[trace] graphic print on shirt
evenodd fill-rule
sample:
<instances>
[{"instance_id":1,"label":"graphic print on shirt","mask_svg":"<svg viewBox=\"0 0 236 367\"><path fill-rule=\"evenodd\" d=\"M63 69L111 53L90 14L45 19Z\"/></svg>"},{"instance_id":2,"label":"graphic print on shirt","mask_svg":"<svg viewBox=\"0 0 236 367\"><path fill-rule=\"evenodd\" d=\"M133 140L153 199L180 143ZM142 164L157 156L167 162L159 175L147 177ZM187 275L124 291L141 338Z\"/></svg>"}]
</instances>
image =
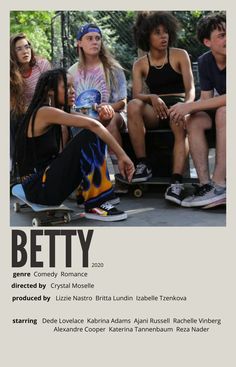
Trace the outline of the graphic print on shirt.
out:
<instances>
[{"instance_id":1,"label":"graphic print on shirt","mask_svg":"<svg viewBox=\"0 0 236 367\"><path fill-rule=\"evenodd\" d=\"M96 110L96 105L100 104L101 102L101 94L98 90L94 89L88 89L80 94L76 99L75 104L75 110L82 113L87 115L93 118L98 118L98 113Z\"/></svg>"},{"instance_id":2,"label":"graphic print on shirt","mask_svg":"<svg viewBox=\"0 0 236 367\"><path fill-rule=\"evenodd\" d=\"M85 71L79 69L77 74L75 78L76 104L76 110L82 106L82 101L86 101L86 107L90 106L95 103L99 104L100 103L108 103L109 99L109 90L107 85L103 68L102 64L99 65ZM95 118L98 117L97 113L91 107L88 112L90 116ZM88 94L84 93L87 92Z\"/></svg>"}]
</instances>

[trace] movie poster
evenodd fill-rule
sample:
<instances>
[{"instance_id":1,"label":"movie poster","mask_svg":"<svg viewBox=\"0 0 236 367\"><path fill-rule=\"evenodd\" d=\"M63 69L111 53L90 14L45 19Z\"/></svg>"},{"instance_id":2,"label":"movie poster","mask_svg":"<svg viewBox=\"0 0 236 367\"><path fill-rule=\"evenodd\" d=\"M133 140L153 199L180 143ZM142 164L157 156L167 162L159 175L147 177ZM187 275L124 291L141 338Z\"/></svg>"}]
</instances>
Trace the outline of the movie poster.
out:
<instances>
[{"instance_id":1,"label":"movie poster","mask_svg":"<svg viewBox=\"0 0 236 367\"><path fill-rule=\"evenodd\" d=\"M178 3L168 1L164 4L153 2L128 4L123 1L113 4L103 1L98 3L84 4L71 1L67 3L59 1L38 1L31 4L26 1L10 1L3 6L1 13L2 36L1 93L2 128L1 139L1 233L1 275L2 360L2 365L12 367L81 365L88 366L140 366L153 365L193 367L233 366L235 289L234 209L235 191L233 137L235 133L233 88L235 48L233 38L235 31L233 5L217 1L189 3L185 1ZM9 194L9 58L10 12L28 10L131 10L138 10L223 10L227 12L228 49L227 100L227 121L233 121L228 127L227 144L227 211L217 210L210 212L195 210L181 212L181 208L172 206L168 215L168 206L159 199L160 207L156 209L155 194L142 208L138 203L139 198L130 198L135 201L128 210L129 217L126 223L99 223L91 225L83 220L60 225L32 227L31 223L32 215L26 213L27 220L21 219L24 213L14 213L11 206L13 201Z\"/></svg>"}]
</instances>

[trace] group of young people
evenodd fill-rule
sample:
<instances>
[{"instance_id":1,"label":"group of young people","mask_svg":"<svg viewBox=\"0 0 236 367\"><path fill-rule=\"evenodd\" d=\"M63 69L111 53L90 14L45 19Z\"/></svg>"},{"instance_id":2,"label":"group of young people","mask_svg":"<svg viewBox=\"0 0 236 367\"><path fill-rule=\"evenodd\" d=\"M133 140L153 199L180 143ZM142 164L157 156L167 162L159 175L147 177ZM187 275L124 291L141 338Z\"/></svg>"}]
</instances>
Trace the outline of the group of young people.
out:
<instances>
[{"instance_id":1,"label":"group of young people","mask_svg":"<svg viewBox=\"0 0 236 367\"><path fill-rule=\"evenodd\" d=\"M106 161L106 146L108 146L115 172L127 178L127 182L142 182L148 180L152 175L145 148L145 130L157 127L160 123L169 124L174 136L173 163L173 173L170 184L165 194L166 199L187 207L202 206L222 198L226 198L226 135L226 19L223 13L214 13L201 19L198 25L197 34L199 41L210 49L198 59L201 88L200 101L195 101L195 90L190 60L187 51L173 47L178 32L178 22L170 12L139 13L134 28L134 35L138 47L146 53L133 64L133 97L127 106L127 86L123 68L105 47L101 30L96 24L84 24L77 33L78 61L67 70L59 68L53 70L47 61L35 56L30 42L23 33L11 37L11 153L11 157L17 168L27 199L33 202L48 205L60 205L78 186L85 208L85 217L105 221L126 220L127 214L114 207L114 189L109 177ZM182 178L189 149L198 174L200 184L193 196L185 198ZM210 178L208 163L208 149L205 132L213 123L216 129L216 161L213 177ZM121 132L127 129L136 157L135 166L122 148ZM149 91L143 90L144 83Z\"/></svg>"}]
</instances>

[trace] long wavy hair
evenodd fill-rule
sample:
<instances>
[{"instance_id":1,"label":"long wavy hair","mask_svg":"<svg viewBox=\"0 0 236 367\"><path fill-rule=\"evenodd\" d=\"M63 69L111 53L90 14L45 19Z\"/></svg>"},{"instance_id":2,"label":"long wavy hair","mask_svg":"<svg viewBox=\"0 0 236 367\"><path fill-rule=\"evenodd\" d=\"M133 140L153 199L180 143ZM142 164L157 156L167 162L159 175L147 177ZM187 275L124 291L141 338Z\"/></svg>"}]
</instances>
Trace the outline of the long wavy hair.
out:
<instances>
[{"instance_id":1,"label":"long wavy hair","mask_svg":"<svg viewBox=\"0 0 236 367\"><path fill-rule=\"evenodd\" d=\"M31 58L29 64L32 68L36 63L35 54L30 42L27 37L24 33L20 33L10 37L10 104L11 110L17 114L21 114L25 112L26 106L25 108L24 93L25 83L21 71L21 65L18 61L17 54L15 48L16 42L24 38L31 47Z\"/></svg>"},{"instance_id":2,"label":"long wavy hair","mask_svg":"<svg viewBox=\"0 0 236 367\"><path fill-rule=\"evenodd\" d=\"M114 74L113 70L118 68L123 70L123 68L110 52L104 44L103 39L101 39L101 46L99 54L99 58L103 66L105 75L106 81L109 87L110 87L110 79L116 88L117 87L117 83ZM78 47L78 58L79 56L78 62L78 66L80 69L84 69L85 74L86 72L86 56L83 49L80 47ZM91 26L97 27L97 25L95 24L91 24Z\"/></svg>"},{"instance_id":3,"label":"long wavy hair","mask_svg":"<svg viewBox=\"0 0 236 367\"><path fill-rule=\"evenodd\" d=\"M62 109L66 112L70 113L70 108L68 105L68 103L67 73L65 69L61 68L49 70L41 74L38 80L33 97L29 106L25 114L21 127L18 131L16 138L16 149L15 153L14 162L21 166L26 158L26 146L28 130L31 121L31 131L33 138L34 136L35 118L39 108L45 105L49 105L49 91L53 91L54 100L53 107L60 109ZM60 81L64 81L65 93L64 98L65 102L63 106L60 105L58 98L58 85ZM62 134L60 125L55 125L58 130L59 141L63 146L62 139ZM36 157L36 151L35 154Z\"/></svg>"}]
</instances>

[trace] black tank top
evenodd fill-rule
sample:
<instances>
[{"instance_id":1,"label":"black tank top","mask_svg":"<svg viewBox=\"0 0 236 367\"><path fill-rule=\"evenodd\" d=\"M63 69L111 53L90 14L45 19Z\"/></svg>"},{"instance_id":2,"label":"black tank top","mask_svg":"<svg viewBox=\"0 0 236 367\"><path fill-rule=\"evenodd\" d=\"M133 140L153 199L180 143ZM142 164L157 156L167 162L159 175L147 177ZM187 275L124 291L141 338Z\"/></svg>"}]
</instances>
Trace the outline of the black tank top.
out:
<instances>
[{"instance_id":1,"label":"black tank top","mask_svg":"<svg viewBox=\"0 0 236 367\"><path fill-rule=\"evenodd\" d=\"M50 163L58 154L60 149L61 131L61 125L52 125L47 132L42 135L36 137L26 138L25 145L18 156L17 162L19 169L19 173L21 177L32 173L39 172L45 169Z\"/></svg>"},{"instance_id":2,"label":"black tank top","mask_svg":"<svg viewBox=\"0 0 236 367\"><path fill-rule=\"evenodd\" d=\"M167 63L163 67L159 69L152 65L150 63L149 55L147 54L149 69L148 74L146 79L146 83L150 91L150 93L159 95L166 94L184 93L185 91L182 74L175 71L172 67L169 61L169 47L167 53Z\"/></svg>"}]
</instances>

